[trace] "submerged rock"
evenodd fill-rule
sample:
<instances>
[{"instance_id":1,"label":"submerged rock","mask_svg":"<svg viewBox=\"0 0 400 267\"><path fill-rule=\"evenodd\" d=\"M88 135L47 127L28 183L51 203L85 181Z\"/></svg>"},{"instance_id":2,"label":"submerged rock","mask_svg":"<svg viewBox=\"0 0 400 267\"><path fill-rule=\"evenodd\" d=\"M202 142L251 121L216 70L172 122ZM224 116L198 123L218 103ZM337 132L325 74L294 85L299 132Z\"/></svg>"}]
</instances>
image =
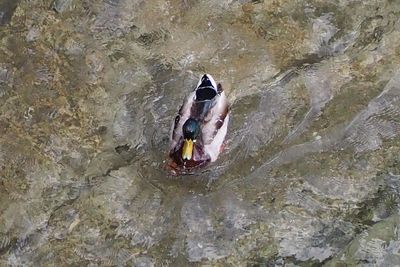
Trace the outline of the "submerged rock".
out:
<instances>
[{"instance_id":1,"label":"submerged rock","mask_svg":"<svg viewBox=\"0 0 400 267\"><path fill-rule=\"evenodd\" d=\"M21 1L17 0L3 0L5 1L0 1L0 26L4 25L10 22L11 19L16 8L17 8L18 4Z\"/></svg>"},{"instance_id":2,"label":"submerged rock","mask_svg":"<svg viewBox=\"0 0 400 267\"><path fill-rule=\"evenodd\" d=\"M400 215L394 215L376 224L369 229L364 231L360 234L349 244L333 259L328 262L325 266L352 265L379 266L397 266L400 262L400 236L398 232L400 225Z\"/></svg>"},{"instance_id":3,"label":"submerged rock","mask_svg":"<svg viewBox=\"0 0 400 267\"><path fill-rule=\"evenodd\" d=\"M62 13L72 8L74 0L54 0L53 5L52 3L52 8L58 13Z\"/></svg>"}]
</instances>

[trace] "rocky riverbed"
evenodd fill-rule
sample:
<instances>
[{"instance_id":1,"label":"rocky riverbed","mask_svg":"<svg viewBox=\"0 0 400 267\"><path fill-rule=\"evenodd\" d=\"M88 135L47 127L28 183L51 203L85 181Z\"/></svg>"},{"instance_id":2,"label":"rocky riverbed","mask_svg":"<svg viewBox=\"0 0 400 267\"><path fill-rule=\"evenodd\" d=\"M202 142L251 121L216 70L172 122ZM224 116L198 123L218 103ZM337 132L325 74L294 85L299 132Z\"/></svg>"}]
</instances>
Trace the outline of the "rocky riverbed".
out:
<instances>
[{"instance_id":1,"label":"rocky riverbed","mask_svg":"<svg viewBox=\"0 0 400 267\"><path fill-rule=\"evenodd\" d=\"M55 0L0 0L0 266L363 266L400 266L400 138L400 2L387 0L292 1L276 0L253 1L213 0L202 1L186 0ZM209 72L223 85L231 103L231 118L225 151L216 162L192 175L172 176L165 169L171 123L184 98L194 87L200 75Z\"/></svg>"}]
</instances>

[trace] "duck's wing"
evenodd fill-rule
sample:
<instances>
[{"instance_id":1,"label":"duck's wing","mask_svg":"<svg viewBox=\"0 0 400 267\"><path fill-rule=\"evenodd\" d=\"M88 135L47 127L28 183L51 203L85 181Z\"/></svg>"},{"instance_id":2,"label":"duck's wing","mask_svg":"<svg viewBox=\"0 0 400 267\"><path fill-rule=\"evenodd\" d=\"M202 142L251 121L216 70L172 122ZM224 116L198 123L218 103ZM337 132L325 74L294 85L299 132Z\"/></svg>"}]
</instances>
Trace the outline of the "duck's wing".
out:
<instances>
[{"instance_id":1,"label":"duck's wing","mask_svg":"<svg viewBox=\"0 0 400 267\"><path fill-rule=\"evenodd\" d=\"M173 153L175 149L180 142L183 137L183 125L186 121L191 115L191 108L193 105L194 98L195 92L193 92L187 96L185 100L173 122L171 131L170 140L170 153Z\"/></svg>"},{"instance_id":2,"label":"duck's wing","mask_svg":"<svg viewBox=\"0 0 400 267\"><path fill-rule=\"evenodd\" d=\"M229 104L224 92L223 91L218 95L213 107L209 111L202 127L202 140L206 149L206 151L210 149L214 150L218 145L221 146L226 134L227 129L227 125L229 118ZM218 147L218 152L220 148Z\"/></svg>"}]
</instances>

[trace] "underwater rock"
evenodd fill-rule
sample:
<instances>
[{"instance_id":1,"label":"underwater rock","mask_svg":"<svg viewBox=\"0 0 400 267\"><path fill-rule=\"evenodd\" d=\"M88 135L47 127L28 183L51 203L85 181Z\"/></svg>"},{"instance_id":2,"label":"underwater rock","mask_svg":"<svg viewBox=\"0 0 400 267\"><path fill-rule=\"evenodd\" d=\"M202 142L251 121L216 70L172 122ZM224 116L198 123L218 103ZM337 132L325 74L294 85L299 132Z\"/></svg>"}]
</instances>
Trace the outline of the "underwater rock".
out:
<instances>
[{"instance_id":1,"label":"underwater rock","mask_svg":"<svg viewBox=\"0 0 400 267\"><path fill-rule=\"evenodd\" d=\"M371 228L364 231L360 234L344 249L325 265L328 266L336 266L340 265L353 266L357 265L370 266L398 266L400 259L400 237L398 231L400 224L400 215L394 215L372 226Z\"/></svg>"},{"instance_id":2,"label":"underwater rock","mask_svg":"<svg viewBox=\"0 0 400 267\"><path fill-rule=\"evenodd\" d=\"M20 1L18 0L5 0L0 2L0 26L4 25L10 22L11 19L15 10L17 7Z\"/></svg>"},{"instance_id":3,"label":"underwater rock","mask_svg":"<svg viewBox=\"0 0 400 267\"><path fill-rule=\"evenodd\" d=\"M52 5L52 8L58 13L62 13L70 9L72 6L74 0L55 0Z\"/></svg>"}]
</instances>

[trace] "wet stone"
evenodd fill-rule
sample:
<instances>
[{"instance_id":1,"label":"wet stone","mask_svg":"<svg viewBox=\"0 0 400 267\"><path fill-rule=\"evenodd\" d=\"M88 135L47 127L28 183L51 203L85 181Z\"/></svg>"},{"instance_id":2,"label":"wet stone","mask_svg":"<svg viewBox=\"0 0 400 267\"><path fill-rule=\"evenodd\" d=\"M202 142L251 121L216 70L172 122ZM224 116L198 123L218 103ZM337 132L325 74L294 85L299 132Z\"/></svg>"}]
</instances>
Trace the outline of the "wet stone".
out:
<instances>
[{"instance_id":1,"label":"wet stone","mask_svg":"<svg viewBox=\"0 0 400 267\"><path fill-rule=\"evenodd\" d=\"M0 26L4 25L10 22L10 21L17 6L18 6L19 0L12 1L8 0L3 0L5 1L0 1Z\"/></svg>"},{"instance_id":2,"label":"wet stone","mask_svg":"<svg viewBox=\"0 0 400 267\"><path fill-rule=\"evenodd\" d=\"M55 0L52 5L52 8L58 13L62 13L68 10L72 7L74 0Z\"/></svg>"}]
</instances>

